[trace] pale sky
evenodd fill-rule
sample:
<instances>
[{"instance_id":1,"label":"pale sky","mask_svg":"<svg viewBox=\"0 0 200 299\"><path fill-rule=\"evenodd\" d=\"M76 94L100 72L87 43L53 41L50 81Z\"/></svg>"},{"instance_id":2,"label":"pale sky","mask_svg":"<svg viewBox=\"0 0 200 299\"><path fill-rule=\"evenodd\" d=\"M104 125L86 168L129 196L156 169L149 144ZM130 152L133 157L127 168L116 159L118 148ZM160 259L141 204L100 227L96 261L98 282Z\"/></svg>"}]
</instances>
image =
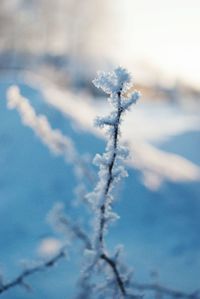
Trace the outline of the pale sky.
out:
<instances>
[{"instance_id":1,"label":"pale sky","mask_svg":"<svg viewBox=\"0 0 200 299\"><path fill-rule=\"evenodd\" d=\"M114 35L115 41L110 49L110 53L115 60L121 64L124 64L130 67L130 64L134 66L137 62L142 61L154 66L154 65L162 70L168 75L174 78L181 78L188 82L200 87L200 0L118 0L113 2L115 6L112 11L117 19L115 25L117 26Z\"/></svg>"},{"instance_id":2,"label":"pale sky","mask_svg":"<svg viewBox=\"0 0 200 299\"><path fill-rule=\"evenodd\" d=\"M181 79L200 88L200 0L97 0L85 0L85 5L80 5L83 1L70 0L77 4L75 13L72 19L77 29L76 33L77 37L71 38L66 32L66 15L60 16L61 22L57 29L57 39L56 43L62 47L68 42L72 50L76 49L79 57L83 51L80 45L85 43L91 53L98 58L106 57L112 60L114 64L123 65L137 75L136 65L142 63L161 71L170 78L175 79ZM66 7L67 0L53 0L61 9L64 2L64 8L59 10L59 13L66 13ZM19 0L8 0L8 3L13 4L19 2ZM93 36L87 32L94 28ZM74 48L70 45L75 41L76 45ZM74 32L72 29L70 32L73 37Z\"/></svg>"}]
</instances>

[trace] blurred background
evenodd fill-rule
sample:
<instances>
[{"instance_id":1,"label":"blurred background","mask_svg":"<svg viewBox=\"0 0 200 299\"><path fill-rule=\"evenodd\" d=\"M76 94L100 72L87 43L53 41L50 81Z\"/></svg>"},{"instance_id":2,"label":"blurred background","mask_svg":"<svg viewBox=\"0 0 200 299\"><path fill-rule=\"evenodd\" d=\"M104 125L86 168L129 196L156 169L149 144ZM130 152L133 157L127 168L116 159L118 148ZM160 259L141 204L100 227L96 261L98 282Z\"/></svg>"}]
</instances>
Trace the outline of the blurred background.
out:
<instances>
[{"instance_id":1,"label":"blurred background","mask_svg":"<svg viewBox=\"0 0 200 299\"><path fill-rule=\"evenodd\" d=\"M78 82L87 85L88 80L87 76L91 78L97 67L105 65L120 64L136 72L138 83L142 83L148 87L153 85L158 88L162 85L186 92L198 99L199 85L199 53L200 49L199 34L199 0L190 1L184 0L161 2L157 0L148 1L116 0L100 1L60 0L56 1L52 0L7 0L1 0L0 27L1 71L7 70L36 69L42 71L45 67L58 69L67 72L64 77L75 77L72 79L87 82Z\"/></svg>"},{"instance_id":2,"label":"blurred background","mask_svg":"<svg viewBox=\"0 0 200 299\"><path fill-rule=\"evenodd\" d=\"M77 181L70 164L65 164L63 158L52 155L30 129L23 125L17 111L8 111L6 97L7 89L12 85L18 85L23 96L27 98L38 114L45 114L54 128L58 128L73 140L79 153L93 157L96 152L102 153L105 143L104 136L93 125L94 116L108 112L107 103L103 95L91 83L98 70L111 70L120 64L133 74L134 87L142 92L142 99L126 117L122 129L122 139L130 148L131 158L128 163L129 177L121 186L119 199L116 204L116 208L122 219L112 228L108 241L111 248L120 243L125 244L125 259L134 268L134 280L141 282L157 282L173 288L191 292L199 289L200 265L200 219L200 86L200 2L196 0L141 1L129 0L0 0L0 7L0 265L0 271L8 281L19 273L22 267L18 264L25 259L30 260L43 257L62 242L46 223L45 218L55 201L65 202L67 214L84 222L87 214L82 208L73 207L74 187ZM76 280L80 267L75 258L76 254L72 252L70 259L51 271L36 275L29 280L34 291L29 295L18 287L2 295L3 299L45 298L67 298L74 294L76 287Z\"/></svg>"}]
</instances>

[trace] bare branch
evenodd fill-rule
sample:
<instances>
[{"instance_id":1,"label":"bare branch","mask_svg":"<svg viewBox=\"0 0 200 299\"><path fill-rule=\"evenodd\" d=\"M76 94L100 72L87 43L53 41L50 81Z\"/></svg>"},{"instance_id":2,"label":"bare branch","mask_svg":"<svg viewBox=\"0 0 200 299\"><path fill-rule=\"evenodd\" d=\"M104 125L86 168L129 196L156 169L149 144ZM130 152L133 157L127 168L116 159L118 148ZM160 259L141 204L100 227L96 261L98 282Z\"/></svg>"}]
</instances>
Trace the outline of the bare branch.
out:
<instances>
[{"instance_id":1,"label":"bare branch","mask_svg":"<svg viewBox=\"0 0 200 299\"><path fill-rule=\"evenodd\" d=\"M116 280L116 282L123 296L126 296L126 292L124 283L120 276L120 275L117 268L116 262L113 259L109 258L105 253L100 256L101 258L102 259L110 266L112 270Z\"/></svg>"},{"instance_id":2,"label":"bare branch","mask_svg":"<svg viewBox=\"0 0 200 299\"><path fill-rule=\"evenodd\" d=\"M92 249L92 245L90 240L88 236L84 230L78 225L74 223L73 223L68 219L64 217L59 217L59 221L72 231L72 232L77 238L78 239L84 243L85 248L89 250Z\"/></svg>"},{"instance_id":3,"label":"bare branch","mask_svg":"<svg viewBox=\"0 0 200 299\"><path fill-rule=\"evenodd\" d=\"M36 266L25 270L14 279L11 281L0 286L0 294L4 293L5 292L14 287L19 286L24 286L24 279L38 272L41 272L45 270L54 266L58 261L66 256L65 252L65 248L61 249L58 254L48 260L43 262Z\"/></svg>"}]
</instances>

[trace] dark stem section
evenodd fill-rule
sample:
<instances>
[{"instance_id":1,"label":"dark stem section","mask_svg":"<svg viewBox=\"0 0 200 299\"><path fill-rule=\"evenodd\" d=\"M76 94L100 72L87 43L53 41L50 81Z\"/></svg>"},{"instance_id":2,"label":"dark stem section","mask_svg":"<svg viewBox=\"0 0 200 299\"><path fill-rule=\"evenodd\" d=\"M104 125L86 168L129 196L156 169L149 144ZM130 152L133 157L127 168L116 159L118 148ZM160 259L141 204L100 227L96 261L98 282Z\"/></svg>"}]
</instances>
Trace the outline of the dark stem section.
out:
<instances>
[{"instance_id":1,"label":"dark stem section","mask_svg":"<svg viewBox=\"0 0 200 299\"><path fill-rule=\"evenodd\" d=\"M126 292L124 284L122 280L118 271L117 266L114 260L110 258L105 254L103 253L100 257L110 266L116 279L117 284L123 296L126 296Z\"/></svg>"},{"instance_id":2,"label":"dark stem section","mask_svg":"<svg viewBox=\"0 0 200 299\"><path fill-rule=\"evenodd\" d=\"M108 169L108 177L105 189L104 196L104 203L101 205L100 210L100 219L99 236L99 240L101 248L103 248L104 237L105 217L106 207L107 203L107 199L113 178L113 168L115 164L117 153L117 145L119 133L119 128L121 115L123 111L121 108L121 92L119 92L117 93L118 97L118 101L117 114L116 121L114 125L114 129L113 140L112 139L113 145L113 152L110 163L109 162Z\"/></svg>"}]
</instances>

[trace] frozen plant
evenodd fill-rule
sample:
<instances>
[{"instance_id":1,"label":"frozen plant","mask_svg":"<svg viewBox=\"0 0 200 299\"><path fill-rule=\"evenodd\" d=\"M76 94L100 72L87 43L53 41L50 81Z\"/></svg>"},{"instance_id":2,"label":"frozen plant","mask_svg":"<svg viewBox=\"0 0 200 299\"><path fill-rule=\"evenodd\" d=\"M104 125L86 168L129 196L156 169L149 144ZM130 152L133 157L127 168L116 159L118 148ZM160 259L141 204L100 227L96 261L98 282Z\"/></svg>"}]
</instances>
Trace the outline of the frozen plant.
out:
<instances>
[{"instance_id":1,"label":"frozen plant","mask_svg":"<svg viewBox=\"0 0 200 299\"><path fill-rule=\"evenodd\" d=\"M105 250L104 238L105 232L110 222L116 219L117 215L113 213L111 207L113 200L112 190L116 183L118 183L121 178L127 176L127 173L123 164L128 155L128 150L123 146L119 144L120 126L124 114L131 106L131 105L136 103L140 96L139 92L133 91L129 96L128 92L132 85L130 74L124 69L119 67L110 73L99 72L97 77L93 82L96 87L101 89L109 95L109 101L113 107L111 114L106 117L98 117L95 122L95 125L101 127L107 127L108 140L105 152L101 155L97 154L93 161L99 168L99 180L93 192L88 194L88 198L91 203L96 215L95 220L96 231L95 234L95 248L100 254Z\"/></svg>"},{"instance_id":2,"label":"frozen plant","mask_svg":"<svg viewBox=\"0 0 200 299\"><path fill-rule=\"evenodd\" d=\"M128 154L128 150L119 144L120 128L121 121L125 112L139 99L140 95L137 91L129 92L132 88L132 84L130 74L124 69L120 67L109 73L99 72L97 77L93 82L96 87L101 89L109 95L109 101L113 107L111 114L106 117L97 118L95 122L96 126L103 127L107 127L108 141L105 152L101 155L97 154L93 162L99 167L98 181L93 191L86 196L86 200L94 212L94 228L93 238L87 234L82 228L72 223L70 219L62 213L62 209L55 213L55 207L52 212L53 218L57 226L66 226L68 230L72 231L73 235L82 241L85 247L85 265L79 280L79 292L76 298L117 298L135 298L135 295L130 292L130 272L123 264L120 259L120 254L121 250L118 246L114 253L110 254L106 248L105 235L110 223L119 217L112 211L113 195L113 188L118 183L121 178L126 176L127 174L123 164ZM42 141L55 153L70 157L71 162L75 163L78 159L72 141L57 130L53 130L45 117L36 114L33 108L25 98L21 96L17 87L11 87L8 93L8 104L9 108L16 108L20 114L24 124L32 128ZM31 274L38 270L28 271ZM6 290L6 284L2 290ZM19 279L21 282L21 275L19 275ZM23 278L27 277L22 273ZM18 277L14 285L18 282ZM46 267L44 262L44 269Z\"/></svg>"},{"instance_id":3,"label":"frozen plant","mask_svg":"<svg viewBox=\"0 0 200 299\"><path fill-rule=\"evenodd\" d=\"M77 186L76 190L92 210L94 225L91 234L85 231L83 225L78 225L76 221L72 221L64 211L64 205L60 204L56 204L49 214L48 219L51 224L57 231L81 241L84 248L84 264L79 281L79 288L75 298L78 299L127 299L139 297L135 293L136 291L143 295L144 292L148 292L152 298L152 292L155 293L155 297L163 298L164 297L192 299L200 299L198 291L190 294L165 287L157 283L139 283L132 281L131 272L122 261L121 257L122 247L118 245L112 253L106 245L106 233L109 229L109 225L118 218L117 214L113 212L112 207L115 200L113 190L121 178L128 175L124 167L124 161L128 155L128 150L120 144L119 140L120 134L120 126L124 113L139 99L140 95L137 91L133 91L132 86L131 78L128 72L124 69L120 67L109 73L100 72L97 77L93 82L97 88L101 88L105 93L109 95L108 99L113 108L111 114L105 117L100 117L96 119L95 124L101 128L106 128L108 137L108 140L105 152L101 155L97 154L93 162L99 167L98 180L94 190L85 196L86 191L83 185L84 177L85 176L92 183L90 170L86 169L86 165L76 150L73 142L69 137L64 135L58 130L53 129L45 116L37 114L27 99L20 95L18 87L11 87L8 92L8 107L12 109L17 109L24 124L32 129L44 144L53 152L58 155L63 155L66 161L72 163L75 168L80 167L84 176L81 176L81 184ZM56 255L42 262L27 267L15 278L8 282L0 274L0 295L12 288L19 286L29 289L29 284L28 286L25 279L34 274L48 269L52 267L66 256L66 250L70 247L66 241L66 245L62 247Z\"/></svg>"},{"instance_id":4,"label":"frozen plant","mask_svg":"<svg viewBox=\"0 0 200 299\"><path fill-rule=\"evenodd\" d=\"M131 76L125 69L118 67L112 72L107 73L99 72L97 77L93 82L96 87L101 89L109 96L108 100L113 107L113 111L107 117L98 117L94 123L101 128L106 127L107 129L108 140L105 152L101 155L97 154L93 161L99 168L98 177L98 181L93 191L87 195L87 199L91 205L94 215L94 233L92 245L92 249L87 254L88 261L82 274L81 285L86 285L89 290L91 298L133 298L128 287L130 273L124 266L122 267L119 257L119 252L114 253L114 256L110 255L106 246L105 235L110 223L117 219L118 215L112 211L112 207L114 199L113 194L113 189L122 177L128 176L124 166L124 161L127 157L128 153L127 149L119 143L120 129L122 118L125 113L132 105L136 103L140 96L139 92L135 91L128 93L132 88ZM101 276L102 283L101 287L95 284L94 277L95 272L97 276ZM90 285L88 288L90 280L93 280ZM77 298L83 298L81 295Z\"/></svg>"}]
</instances>

